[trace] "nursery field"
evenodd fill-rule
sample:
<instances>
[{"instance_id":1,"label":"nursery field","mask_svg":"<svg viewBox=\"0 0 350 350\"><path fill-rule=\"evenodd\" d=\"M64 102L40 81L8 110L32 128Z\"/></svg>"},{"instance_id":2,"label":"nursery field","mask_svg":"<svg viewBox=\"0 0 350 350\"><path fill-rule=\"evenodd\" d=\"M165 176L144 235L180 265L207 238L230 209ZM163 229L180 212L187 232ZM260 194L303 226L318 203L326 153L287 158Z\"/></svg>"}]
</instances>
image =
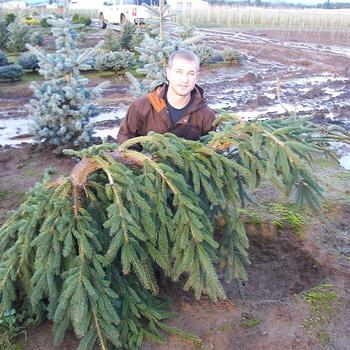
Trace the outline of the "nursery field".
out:
<instances>
[{"instance_id":1,"label":"nursery field","mask_svg":"<svg viewBox=\"0 0 350 350\"><path fill-rule=\"evenodd\" d=\"M173 298L173 310L178 314L167 323L201 337L202 343L194 343L177 336L167 336L165 344L160 345L147 341L143 346L144 350L167 349L173 350L208 349L233 350L326 349L345 350L350 348L350 175L349 164L350 146L333 144L341 164L331 159L320 158L314 169L325 189L323 211L320 216L308 210L298 210L282 201L276 192L267 184L255 194L264 205L242 210L250 243L251 265L247 267L248 279L240 288L235 284L224 284L228 300L215 304L206 298L196 301L191 293L183 292L173 284L170 289L165 281L161 289L162 296ZM340 125L350 131L350 44L348 31L309 31L255 30L239 31L212 28L199 30L207 35L203 42L218 51L230 46L244 55L241 64L230 66L220 62L204 65L201 69L199 85L203 87L209 104L213 108L233 112L246 119L272 118L289 113L303 117L308 116L318 123ZM29 122L25 106L31 98L30 77L38 79L37 75L27 76L20 82L0 84L0 225L23 200L25 192L39 180L46 167L52 166L56 175L69 174L75 162L67 157L60 157L31 144L27 128ZM97 136L115 138L120 121L133 98L126 78L110 73L89 72L90 85L94 86L105 80L110 80L110 85L96 102L101 113L95 118ZM19 341L23 349L53 350L50 322L26 331ZM89 47L100 39L102 31L96 30L88 34L80 46ZM76 348L78 341L70 333L58 349L69 350Z\"/></svg>"}]
</instances>

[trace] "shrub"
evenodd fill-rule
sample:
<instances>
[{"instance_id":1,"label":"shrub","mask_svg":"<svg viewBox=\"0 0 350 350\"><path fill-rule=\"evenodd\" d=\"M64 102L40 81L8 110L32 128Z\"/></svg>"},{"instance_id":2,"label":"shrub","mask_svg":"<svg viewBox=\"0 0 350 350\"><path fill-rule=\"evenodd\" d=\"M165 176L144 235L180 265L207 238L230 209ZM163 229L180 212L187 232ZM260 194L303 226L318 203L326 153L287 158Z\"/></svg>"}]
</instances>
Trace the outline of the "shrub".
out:
<instances>
[{"instance_id":1,"label":"shrub","mask_svg":"<svg viewBox=\"0 0 350 350\"><path fill-rule=\"evenodd\" d=\"M8 60L4 52L0 50L0 66L4 66L9 64Z\"/></svg>"},{"instance_id":2,"label":"shrub","mask_svg":"<svg viewBox=\"0 0 350 350\"><path fill-rule=\"evenodd\" d=\"M39 25L40 23L41 22L37 19L31 17L27 17L23 20L23 24L24 23L28 25Z\"/></svg>"},{"instance_id":3,"label":"shrub","mask_svg":"<svg viewBox=\"0 0 350 350\"><path fill-rule=\"evenodd\" d=\"M200 64L202 64L208 61L214 54L214 50L210 46L204 45L196 45L198 46L194 46L194 52L196 53L200 60Z\"/></svg>"},{"instance_id":4,"label":"shrub","mask_svg":"<svg viewBox=\"0 0 350 350\"><path fill-rule=\"evenodd\" d=\"M23 75L23 69L21 65L18 65L14 64L12 65L8 65L0 67L0 80L8 80L13 81L20 80L22 75Z\"/></svg>"},{"instance_id":5,"label":"shrub","mask_svg":"<svg viewBox=\"0 0 350 350\"><path fill-rule=\"evenodd\" d=\"M7 47L9 51L18 52L25 51L25 44L30 42L31 33L28 26L18 21L11 23L8 27L9 35L7 43Z\"/></svg>"},{"instance_id":6,"label":"shrub","mask_svg":"<svg viewBox=\"0 0 350 350\"><path fill-rule=\"evenodd\" d=\"M231 48L225 48L222 53L223 60L227 63L234 64L239 64L242 58L241 54L237 51Z\"/></svg>"},{"instance_id":7,"label":"shrub","mask_svg":"<svg viewBox=\"0 0 350 350\"><path fill-rule=\"evenodd\" d=\"M15 22L16 18L16 15L14 13L10 13L5 16L5 20L8 26L11 23Z\"/></svg>"},{"instance_id":8,"label":"shrub","mask_svg":"<svg viewBox=\"0 0 350 350\"><path fill-rule=\"evenodd\" d=\"M79 23L79 18L80 18L78 14L74 14L72 17L72 23Z\"/></svg>"},{"instance_id":9,"label":"shrub","mask_svg":"<svg viewBox=\"0 0 350 350\"><path fill-rule=\"evenodd\" d=\"M23 68L24 69L32 70L33 72L39 68L38 60L35 54L33 54L29 52L24 52L26 53L21 54L18 60L19 66L20 64Z\"/></svg>"},{"instance_id":10,"label":"shrub","mask_svg":"<svg viewBox=\"0 0 350 350\"><path fill-rule=\"evenodd\" d=\"M131 52L124 50L116 52L108 52L100 54L96 57L95 69L100 70L108 70L112 69L116 71L120 71L125 69L131 66L134 62L133 56Z\"/></svg>"},{"instance_id":11,"label":"shrub","mask_svg":"<svg viewBox=\"0 0 350 350\"><path fill-rule=\"evenodd\" d=\"M104 41L105 42L103 48L109 51L119 51L121 48L121 44L115 31L109 28L103 33L102 38Z\"/></svg>"},{"instance_id":12,"label":"shrub","mask_svg":"<svg viewBox=\"0 0 350 350\"><path fill-rule=\"evenodd\" d=\"M83 23L87 26L90 26L92 22L91 18L87 16L82 16L81 18Z\"/></svg>"},{"instance_id":13,"label":"shrub","mask_svg":"<svg viewBox=\"0 0 350 350\"><path fill-rule=\"evenodd\" d=\"M15 338L20 334L23 333L22 328L18 325L16 313L16 309L12 309L5 311L0 315L0 349L6 349L11 350L20 349L19 345L14 343Z\"/></svg>"},{"instance_id":14,"label":"shrub","mask_svg":"<svg viewBox=\"0 0 350 350\"><path fill-rule=\"evenodd\" d=\"M8 33L7 24L5 20L0 19L0 49L5 48L8 36Z\"/></svg>"},{"instance_id":15,"label":"shrub","mask_svg":"<svg viewBox=\"0 0 350 350\"><path fill-rule=\"evenodd\" d=\"M132 51L136 51L136 48L140 46L144 38L144 34L145 32L146 31L137 29L135 33L133 35L130 46L132 47Z\"/></svg>"},{"instance_id":16,"label":"shrub","mask_svg":"<svg viewBox=\"0 0 350 350\"><path fill-rule=\"evenodd\" d=\"M128 50L133 51L134 49L132 40L137 28L134 24L127 22L121 26L121 32L120 43L122 48Z\"/></svg>"},{"instance_id":17,"label":"shrub","mask_svg":"<svg viewBox=\"0 0 350 350\"><path fill-rule=\"evenodd\" d=\"M42 18L40 21L40 26L43 28L48 28L52 26L48 23L47 18Z\"/></svg>"},{"instance_id":18,"label":"shrub","mask_svg":"<svg viewBox=\"0 0 350 350\"><path fill-rule=\"evenodd\" d=\"M194 35L195 27L188 24L181 24L180 27L179 35L182 40L185 40L193 36Z\"/></svg>"},{"instance_id":19,"label":"shrub","mask_svg":"<svg viewBox=\"0 0 350 350\"><path fill-rule=\"evenodd\" d=\"M92 22L91 18L87 16L79 16L78 14L74 14L72 18L72 23L76 24L79 23L84 24L86 26L90 26Z\"/></svg>"},{"instance_id":20,"label":"shrub","mask_svg":"<svg viewBox=\"0 0 350 350\"><path fill-rule=\"evenodd\" d=\"M44 39L42 35L38 32L33 32L30 37L30 44L34 46L42 46L44 42Z\"/></svg>"}]
</instances>

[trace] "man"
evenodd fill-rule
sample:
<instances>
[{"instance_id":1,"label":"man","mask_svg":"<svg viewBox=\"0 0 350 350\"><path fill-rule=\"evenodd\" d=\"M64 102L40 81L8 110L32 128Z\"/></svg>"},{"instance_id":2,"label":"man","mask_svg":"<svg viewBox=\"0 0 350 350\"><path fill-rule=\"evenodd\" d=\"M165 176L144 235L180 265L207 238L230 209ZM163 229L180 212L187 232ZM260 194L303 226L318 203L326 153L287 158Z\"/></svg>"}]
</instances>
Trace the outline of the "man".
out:
<instances>
[{"instance_id":1,"label":"man","mask_svg":"<svg viewBox=\"0 0 350 350\"><path fill-rule=\"evenodd\" d=\"M117 138L117 142L120 144L129 139L134 137L147 135L150 130L161 134L168 132L175 134L176 136L191 140L197 140L202 136L213 130L212 123L215 117L214 111L209 108L203 96L203 91L200 87L196 85L198 79L199 63L198 57L191 51L180 49L171 54L166 71L168 84L162 84L150 93L138 99L131 104L126 115L121 124Z\"/></svg>"}]
</instances>

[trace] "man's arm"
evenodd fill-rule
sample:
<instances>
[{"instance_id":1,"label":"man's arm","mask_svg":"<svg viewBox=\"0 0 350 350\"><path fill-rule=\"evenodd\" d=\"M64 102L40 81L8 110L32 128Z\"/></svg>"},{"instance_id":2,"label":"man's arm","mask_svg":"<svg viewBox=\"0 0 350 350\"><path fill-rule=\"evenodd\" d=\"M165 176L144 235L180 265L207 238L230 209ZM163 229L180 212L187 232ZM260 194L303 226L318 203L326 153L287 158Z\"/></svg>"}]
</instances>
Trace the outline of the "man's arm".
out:
<instances>
[{"instance_id":1,"label":"man's arm","mask_svg":"<svg viewBox=\"0 0 350 350\"><path fill-rule=\"evenodd\" d=\"M117 137L117 143L120 144L131 138L139 136L139 130L140 130L142 126L141 121L141 117L140 113L137 108L135 103L132 103L129 108L126 115L122 121Z\"/></svg>"}]
</instances>

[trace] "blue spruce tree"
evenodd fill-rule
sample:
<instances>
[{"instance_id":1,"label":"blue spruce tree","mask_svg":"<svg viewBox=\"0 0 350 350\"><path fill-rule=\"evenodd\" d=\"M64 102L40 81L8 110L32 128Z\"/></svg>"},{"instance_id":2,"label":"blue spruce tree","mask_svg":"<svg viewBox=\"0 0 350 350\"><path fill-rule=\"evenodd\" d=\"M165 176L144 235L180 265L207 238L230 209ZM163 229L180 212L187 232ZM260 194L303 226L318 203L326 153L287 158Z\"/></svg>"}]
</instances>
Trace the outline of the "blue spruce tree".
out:
<instances>
[{"instance_id":1,"label":"blue spruce tree","mask_svg":"<svg viewBox=\"0 0 350 350\"><path fill-rule=\"evenodd\" d=\"M95 114L95 108L92 102L92 98L98 97L107 83L103 83L94 88L86 88L88 80L80 74L80 70L85 70L91 68L86 62L95 55L97 48L103 45L103 41L93 48L92 47L80 54L76 46L77 33L75 29L80 28L81 24L70 24L68 20L52 20L52 33L55 38L56 52L51 54L42 52L27 43L27 48L38 57L40 69L39 73L43 75L46 81L39 85L33 81L32 86L36 99L32 99L28 108L30 115L33 119L32 132L35 140L45 145L55 148L56 152L60 152L64 148L69 147L80 148L91 144L93 132L93 126L90 122L90 118Z\"/></svg>"}]
</instances>

